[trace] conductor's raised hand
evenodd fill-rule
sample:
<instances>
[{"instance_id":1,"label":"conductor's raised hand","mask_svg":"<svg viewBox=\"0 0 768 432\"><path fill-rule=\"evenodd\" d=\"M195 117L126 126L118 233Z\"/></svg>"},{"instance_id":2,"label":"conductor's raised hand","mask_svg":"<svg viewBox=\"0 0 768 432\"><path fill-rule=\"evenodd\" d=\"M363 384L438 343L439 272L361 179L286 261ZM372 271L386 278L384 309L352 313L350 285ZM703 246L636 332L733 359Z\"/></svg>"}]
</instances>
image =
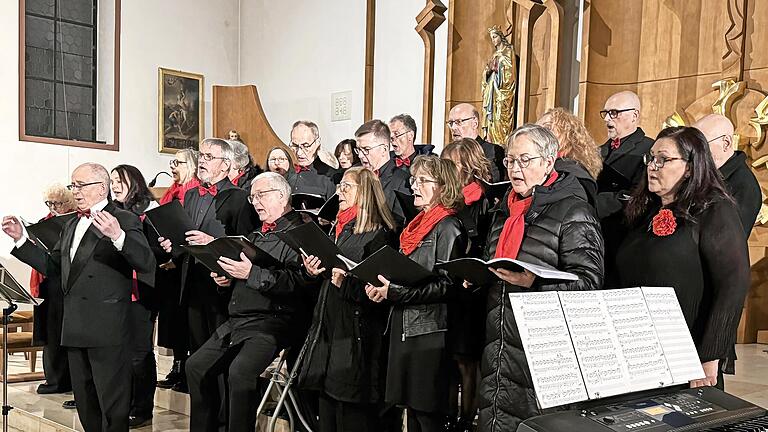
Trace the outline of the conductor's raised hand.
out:
<instances>
[{"instance_id":1,"label":"conductor's raised hand","mask_svg":"<svg viewBox=\"0 0 768 432\"><path fill-rule=\"evenodd\" d=\"M113 241L115 241L122 235L123 231L116 217L105 211L101 211L93 213L93 225L105 236L109 238Z\"/></svg>"},{"instance_id":2,"label":"conductor's raised hand","mask_svg":"<svg viewBox=\"0 0 768 432\"><path fill-rule=\"evenodd\" d=\"M10 237L15 241L19 241L23 235L23 229L21 224L17 218L13 216L4 216L2 222L2 230Z\"/></svg>"},{"instance_id":3,"label":"conductor's raised hand","mask_svg":"<svg viewBox=\"0 0 768 432\"><path fill-rule=\"evenodd\" d=\"M212 272L210 275L213 279L216 284L221 287L227 287L231 285L232 279L225 276L220 276L217 274Z\"/></svg>"},{"instance_id":4,"label":"conductor's raised hand","mask_svg":"<svg viewBox=\"0 0 768 432\"><path fill-rule=\"evenodd\" d=\"M162 249L167 253L171 253L172 251L172 244L170 239L167 239L163 237L158 237L158 242Z\"/></svg>"},{"instance_id":5,"label":"conductor's raised hand","mask_svg":"<svg viewBox=\"0 0 768 432\"><path fill-rule=\"evenodd\" d=\"M247 279L250 273L253 264L242 251L240 254L240 260L235 260L222 256L218 258L218 263L232 278L239 279Z\"/></svg>"},{"instance_id":6,"label":"conductor's raised hand","mask_svg":"<svg viewBox=\"0 0 768 432\"><path fill-rule=\"evenodd\" d=\"M319 258L313 255L305 256L307 255L302 255L302 259L307 272L309 274L312 276L318 276L326 270L323 266Z\"/></svg>"},{"instance_id":7,"label":"conductor's raised hand","mask_svg":"<svg viewBox=\"0 0 768 432\"><path fill-rule=\"evenodd\" d=\"M206 245L214 240L214 237L201 231L197 230L192 230L185 232L186 238L187 243L191 245Z\"/></svg>"}]
</instances>

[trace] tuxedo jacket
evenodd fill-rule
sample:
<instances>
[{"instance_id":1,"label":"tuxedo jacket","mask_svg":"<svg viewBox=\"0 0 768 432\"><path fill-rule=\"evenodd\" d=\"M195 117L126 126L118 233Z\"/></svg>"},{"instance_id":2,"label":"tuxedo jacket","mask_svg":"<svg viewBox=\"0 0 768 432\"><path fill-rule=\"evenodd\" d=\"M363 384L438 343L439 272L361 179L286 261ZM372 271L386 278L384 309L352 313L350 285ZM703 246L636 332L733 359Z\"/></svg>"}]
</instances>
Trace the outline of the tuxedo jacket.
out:
<instances>
[{"instance_id":1,"label":"tuxedo jacket","mask_svg":"<svg viewBox=\"0 0 768 432\"><path fill-rule=\"evenodd\" d=\"M316 158L307 171L296 172L294 167L289 168L286 178L291 188L291 193L304 193L320 195L326 200L335 194L336 190L335 185L340 181L342 173L327 165L318 158Z\"/></svg>"},{"instance_id":2,"label":"tuxedo jacket","mask_svg":"<svg viewBox=\"0 0 768 432\"><path fill-rule=\"evenodd\" d=\"M111 202L103 210L116 217L126 235L122 250L118 252L110 239L105 236L92 224L85 233L73 257L69 257L78 218L74 218L65 225L59 240L49 255L30 240L12 251L13 255L43 274L59 271L61 276L61 286L64 296L61 344L70 347L97 347L116 346L130 342L130 332L129 309L131 305L131 290L133 286L133 272L152 274L156 266L156 261L144 235L141 223L136 215L128 211L117 209Z\"/></svg>"},{"instance_id":3,"label":"tuxedo jacket","mask_svg":"<svg viewBox=\"0 0 768 432\"><path fill-rule=\"evenodd\" d=\"M598 187L598 194L597 209L599 217L603 219L623 210L622 200L620 199L622 195L629 195L645 174L645 166L643 162L643 155L649 152L654 140L646 136L642 128L637 128L635 132L621 139L621 143L618 149L610 150L611 139L599 148L604 162L604 167L597 179Z\"/></svg>"},{"instance_id":4,"label":"tuxedo jacket","mask_svg":"<svg viewBox=\"0 0 768 432\"><path fill-rule=\"evenodd\" d=\"M379 176L386 199L390 209L394 217L398 230L403 228L405 221L405 217L404 212L396 196L395 191L400 191L411 196L412 192L410 187L409 180L411 176L409 171L403 170L397 167L394 159L389 159L379 170Z\"/></svg>"},{"instance_id":5,"label":"tuxedo jacket","mask_svg":"<svg viewBox=\"0 0 768 432\"><path fill-rule=\"evenodd\" d=\"M505 152L504 147L486 141L482 138L478 136L475 140L481 145L484 154L490 163L490 172L493 182L499 182L507 179L507 171L503 164L503 160L505 156Z\"/></svg>"}]
</instances>

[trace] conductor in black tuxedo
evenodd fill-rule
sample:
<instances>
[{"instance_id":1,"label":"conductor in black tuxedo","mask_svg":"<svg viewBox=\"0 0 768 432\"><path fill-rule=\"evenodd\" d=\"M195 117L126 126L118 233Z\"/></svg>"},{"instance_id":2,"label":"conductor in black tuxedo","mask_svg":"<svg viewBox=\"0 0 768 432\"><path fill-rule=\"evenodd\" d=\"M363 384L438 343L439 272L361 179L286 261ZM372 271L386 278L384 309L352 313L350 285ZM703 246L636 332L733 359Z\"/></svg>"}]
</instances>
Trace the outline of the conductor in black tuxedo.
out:
<instances>
[{"instance_id":1,"label":"conductor in black tuxedo","mask_svg":"<svg viewBox=\"0 0 768 432\"><path fill-rule=\"evenodd\" d=\"M79 216L65 225L59 241L49 255L27 238L17 219L11 216L3 217L2 229L17 243L11 254L43 274L54 268L60 269L64 294L62 334L62 345L67 347L73 390L79 418L86 432L98 432L127 431L131 390L130 336L129 313L134 272L151 274L157 264L145 237L138 216L130 212L118 209L108 201L110 175L102 165L87 163L77 167L72 174L72 183L68 186L73 192Z\"/></svg>"}]
</instances>

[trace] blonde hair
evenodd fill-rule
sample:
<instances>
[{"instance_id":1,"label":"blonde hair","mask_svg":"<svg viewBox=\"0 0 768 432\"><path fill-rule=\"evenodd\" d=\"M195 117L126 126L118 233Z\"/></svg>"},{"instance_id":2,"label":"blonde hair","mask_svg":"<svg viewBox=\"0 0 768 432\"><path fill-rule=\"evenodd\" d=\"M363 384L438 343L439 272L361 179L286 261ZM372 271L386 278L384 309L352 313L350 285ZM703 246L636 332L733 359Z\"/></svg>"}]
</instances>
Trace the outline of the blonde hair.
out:
<instances>
[{"instance_id":1,"label":"blonde hair","mask_svg":"<svg viewBox=\"0 0 768 432\"><path fill-rule=\"evenodd\" d=\"M180 171L184 174L180 176L180 184L185 184L196 177L198 164L199 152L191 148L186 148L176 151L175 157L186 162L186 164L182 164L184 168Z\"/></svg>"},{"instance_id":2,"label":"blonde hair","mask_svg":"<svg viewBox=\"0 0 768 432\"><path fill-rule=\"evenodd\" d=\"M555 135L560 137L559 148L559 153L561 157L568 157L582 164L587 170L593 178L597 178L602 168L603 163L599 148L580 119L568 112L564 108L558 107L548 110L543 116L549 116L549 122L543 122L545 127L552 130Z\"/></svg>"},{"instance_id":3,"label":"blonde hair","mask_svg":"<svg viewBox=\"0 0 768 432\"><path fill-rule=\"evenodd\" d=\"M75 201L72 192L60 183L56 182L51 184L44 190L43 195L44 201L55 201L61 203L62 213L68 213L74 211L76 207Z\"/></svg>"},{"instance_id":4,"label":"blonde hair","mask_svg":"<svg viewBox=\"0 0 768 432\"><path fill-rule=\"evenodd\" d=\"M490 162L485 156L481 146L476 140L469 138L464 138L456 140L445 146L441 154L441 158L459 159L463 168L459 179L463 185L467 185L475 180L475 176L479 177L487 181L491 181L490 170Z\"/></svg>"},{"instance_id":5,"label":"blonde hair","mask_svg":"<svg viewBox=\"0 0 768 432\"><path fill-rule=\"evenodd\" d=\"M344 177L350 176L357 184L357 192L354 204L358 209L354 231L355 235L373 231L385 226L391 230L395 229L395 222L390 210L379 178L371 171L362 167L351 167L345 172Z\"/></svg>"},{"instance_id":6,"label":"blonde hair","mask_svg":"<svg viewBox=\"0 0 768 432\"><path fill-rule=\"evenodd\" d=\"M421 172L433 177L441 188L438 200L441 205L449 209L460 209L464 204L464 197L462 192L463 186L460 182L457 171L456 166L453 161L435 156L420 155L415 158L411 166L411 173L414 178Z\"/></svg>"}]
</instances>

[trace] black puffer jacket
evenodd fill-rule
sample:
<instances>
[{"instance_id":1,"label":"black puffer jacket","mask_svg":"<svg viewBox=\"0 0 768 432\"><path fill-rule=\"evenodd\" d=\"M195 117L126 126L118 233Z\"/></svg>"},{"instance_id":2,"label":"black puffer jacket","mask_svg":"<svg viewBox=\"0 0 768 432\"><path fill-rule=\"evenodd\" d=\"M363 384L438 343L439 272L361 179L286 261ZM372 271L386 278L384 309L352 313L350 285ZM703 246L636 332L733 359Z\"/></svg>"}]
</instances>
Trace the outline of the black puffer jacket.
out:
<instances>
[{"instance_id":1,"label":"black puffer jacket","mask_svg":"<svg viewBox=\"0 0 768 432\"><path fill-rule=\"evenodd\" d=\"M538 186L534 189L532 205L525 217L525 233L517 259L532 263L549 266L579 275L579 281L560 283L549 283L545 280L536 279L532 287L527 289L501 282L490 286L487 301L486 342L481 363L481 380L479 388L480 430L486 432L499 432L514 431L523 419L539 414L524 352L508 296L510 292L565 290L594 290L602 287L604 249L600 226L593 208L586 202L586 194L575 176L563 172L554 184L548 187ZM499 237L509 213L506 197L494 208L485 257L494 258Z\"/></svg>"}]
</instances>

